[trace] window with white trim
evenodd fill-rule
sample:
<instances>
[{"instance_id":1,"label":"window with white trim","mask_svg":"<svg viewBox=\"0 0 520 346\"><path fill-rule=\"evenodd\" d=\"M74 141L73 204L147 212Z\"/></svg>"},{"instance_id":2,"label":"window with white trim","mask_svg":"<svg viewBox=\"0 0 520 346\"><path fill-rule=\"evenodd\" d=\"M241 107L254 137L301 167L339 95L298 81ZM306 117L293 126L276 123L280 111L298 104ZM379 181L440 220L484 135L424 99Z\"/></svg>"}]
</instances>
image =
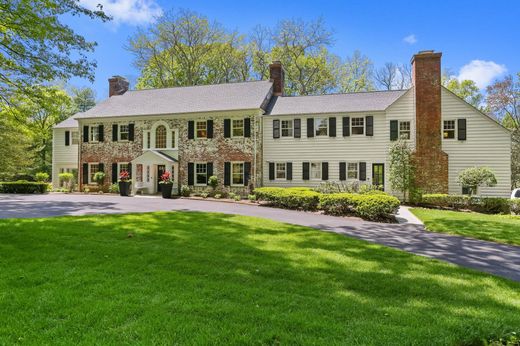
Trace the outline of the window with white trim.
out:
<instances>
[{"instance_id":1,"label":"window with white trim","mask_svg":"<svg viewBox=\"0 0 520 346\"><path fill-rule=\"evenodd\" d=\"M443 138L446 139L454 139L455 137L455 120L444 120L443 123Z\"/></svg>"},{"instance_id":2,"label":"window with white trim","mask_svg":"<svg viewBox=\"0 0 520 346\"><path fill-rule=\"evenodd\" d=\"M322 165L321 162L311 162L310 165L310 178L313 179L322 179L322 174L321 169Z\"/></svg>"},{"instance_id":3,"label":"window with white trim","mask_svg":"<svg viewBox=\"0 0 520 346\"><path fill-rule=\"evenodd\" d=\"M122 123L120 126L119 124L119 139L120 141L124 141L129 139L129 125L127 124L123 125Z\"/></svg>"},{"instance_id":4,"label":"window with white trim","mask_svg":"<svg viewBox=\"0 0 520 346\"><path fill-rule=\"evenodd\" d=\"M94 179L94 175L99 171L99 164L97 163L89 163L89 184L97 183L96 182Z\"/></svg>"},{"instance_id":5,"label":"window with white trim","mask_svg":"<svg viewBox=\"0 0 520 346\"><path fill-rule=\"evenodd\" d=\"M90 135L89 142L98 142L99 140L99 128L96 124L96 126L90 126Z\"/></svg>"},{"instance_id":6,"label":"window with white trim","mask_svg":"<svg viewBox=\"0 0 520 346\"><path fill-rule=\"evenodd\" d=\"M399 138L408 139L406 140L410 139L411 129L410 121L400 121L399 124Z\"/></svg>"},{"instance_id":7,"label":"window with white trim","mask_svg":"<svg viewBox=\"0 0 520 346\"><path fill-rule=\"evenodd\" d=\"M363 135L364 133L364 117L355 117L351 119L351 131L353 135Z\"/></svg>"},{"instance_id":8,"label":"window with white trim","mask_svg":"<svg viewBox=\"0 0 520 346\"><path fill-rule=\"evenodd\" d=\"M232 181L232 185L244 185L244 163L242 162L233 162L231 165Z\"/></svg>"},{"instance_id":9,"label":"window with white trim","mask_svg":"<svg viewBox=\"0 0 520 346\"><path fill-rule=\"evenodd\" d=\"M315 135L318 136L327 136L328 134L328 119L326 118L316 118L315 121Z\"/></svg>"},{"instance_id":10,"label":"window with white trim","mask_svg":"<svg viewBox=\"0 0 520 346\"><path fill-rule=\"evenodd\" d=\"M79 143L79 132L77 131L72 131L71 134L71 144L74 145L78 145Z\"/></svg>"},{"instance_id":11,"label":"window with white trim","mask_svg":"<svg viewBox=\"0 0 520 346\"><path fill-rule=\"evenodd\" d=\"M155 140L155 148L161 149L165 149L167 145L167 133L166 128L164 125L160 125L156 127Z\"/></svg>"},{"instance_id":12,"label":"window with white trim","mask_svg":"<svg viewBox=\"0 0 520 346\"><path fill-rule=\"evenodd\" d=\"M358 179L358 165L357 161L356 163L349 162L347 165L347 178L350 179Z\"/></svg>"},{"instance_id":13,"label":"window with white trim","mask_svg":"<svg viewBox=\"0 0 520 346\"><path fill-rule=\"evenodd\" d=\"M196 121L196 137L199 138L207 138L207 122L205 121Z\"/></svg>"},{"instance_id":14,"label":"window with white trim","mask_svg":"<svg viewBox=\"0 0 520 346\"><path fill-rule=\"evenodd\" d=\"M281 136L284 137L292 137L293 135L293 120L282 120L281 123Z\"/></svg>"},{"instance_id":15,"label":"window with white trim","mask_svg":"<svg viewBox=\"0 0 520 346\"><path fill-rule=\"evenodd\" d=\"M243 137L244 135L244 120L242 119L233 119L232 122L232 137Z\"/></svg>"},{"instance_id":16,"label":"window with white trim","mask_svg":"<svg viewBox=\"0 0 520 346\"><path fill-rule=\"evenodd\" d=\"M282 163L275 163L275 179L279 179L284 180L286 179L286 163L284 162Z\"/></svg>"},{"instance_id":17,"label":"window with white trim","mask_svg":"<svg viewBox=\"0 0 520 346\"><path fill-rule=\"evenodd\" d=\"M198 185L207 185L207 164L205 163L195 163L195 184Z\"/></svg>"}]
</instances>

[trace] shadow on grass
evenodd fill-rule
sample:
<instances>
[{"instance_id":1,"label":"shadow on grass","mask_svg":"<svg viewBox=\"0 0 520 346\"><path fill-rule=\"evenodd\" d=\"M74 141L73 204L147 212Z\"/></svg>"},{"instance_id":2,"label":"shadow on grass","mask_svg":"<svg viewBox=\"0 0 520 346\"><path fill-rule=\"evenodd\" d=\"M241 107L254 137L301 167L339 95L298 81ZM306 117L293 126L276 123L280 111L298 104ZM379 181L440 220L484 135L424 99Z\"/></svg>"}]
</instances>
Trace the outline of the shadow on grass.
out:
<instances>
[{"instance_id":1,"label":"shadow on grass","mask_svg":"<svg viewBox=\"0 0 520 346\"><path fill-rule=\"evenodd\" d=\"M520 325L520 284L349 238L268 220L223 214L189 212L157 213L9 220L0 220L0 293L0 341L11 343L21 339L33 343L152 343L301 344L448 344L468 342L513 330Z\"/></svg>"}]
</instances>

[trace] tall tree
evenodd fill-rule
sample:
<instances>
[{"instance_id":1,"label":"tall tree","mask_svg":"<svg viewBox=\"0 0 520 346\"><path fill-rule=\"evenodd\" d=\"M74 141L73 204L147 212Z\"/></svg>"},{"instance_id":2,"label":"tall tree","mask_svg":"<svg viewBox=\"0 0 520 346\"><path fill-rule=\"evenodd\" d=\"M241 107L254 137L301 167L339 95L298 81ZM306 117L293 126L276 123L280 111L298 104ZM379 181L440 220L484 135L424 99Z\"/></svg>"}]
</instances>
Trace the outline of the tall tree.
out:
<instances>
[{"instance_id":1,"label":"tall tree","mask_svg":"<svg viewBox=\"0 0 520 346\"><path fill-rule=\"evenodd\" d=\"M83 87L79 88L75 87L71 87L70 90L71 95L74 106L74 113L80 112L84 112L88 110L96 105L95 92L92 88L88 87Z\"/></svg>"},{"instance_id":2,"label":"tall tree","mask_svg":"<svg viewBox=\"0 0 520 346\"><path fill-rule=\"evenodd\" d=\"M405 64L401 65L390 62L386 62L384 66L377 69L374 74L374 79L379 89L384 90L401 90L406 89L410 87L412 83L410 66Z\"/></svg>"},{"instance_id":3,"label":"tall tree","mask_svg":"<svg viewBox=\"0 0 520 346\"><path fill-rule=\"evenodd\" d=\"M483 104L482 106L483 96L479 89L476 85L474 81L470 80L464 80L460 81L454 77L448 77L443 76L442 81L443 85L449 90L464 100L478 109L482 110Z\"/></svg>"},{"instance_id":4,"label":"tall tree","mask_svg":"<svg viewBox=\"0 0 520 346\"><path fill-rule=\"evenodd\" d=\"M30 143L28 130L13 117L15 116L5 109L0 110L0 180L8 180L18 173L26 173L27 168L32 166L33 158L33 154L30 148Z\"/></svg>"},{"instance_id":5,"label":"tall tree","mask_svg":"<svg viewBox=\"0 0 520 346\"><path fill-rule=\"evenodd\" d=\"M356 50L352 56L348 57L342 67L342 73L340 79L340 92L357 92L374 90L373 79L373 63L366 55L362 55L360 51Z\"/></svg>"},{"instance_id":6,"label":"tall tree","mask_svg":"<svg viewBox=\"0 0 520 346\"><path fill-rule=\"evenodd\" d=\"M59 79L67 80L73 76L83 77L93 80L96 63L87 59L87 53L92 51L97 43L88 41L82 36L77 34L68 26L62 23L59 19L65 14L76 16L85 16L103 21L109 20L100 7L95 11L88 10L75 0L48 0L44 1L28 0L11 0L0 2L0 101L8 102L15 93L22 92L35 101L43 101L44 95L39 94L40 89L31 86Z\"/></svg>"}]
</instances>

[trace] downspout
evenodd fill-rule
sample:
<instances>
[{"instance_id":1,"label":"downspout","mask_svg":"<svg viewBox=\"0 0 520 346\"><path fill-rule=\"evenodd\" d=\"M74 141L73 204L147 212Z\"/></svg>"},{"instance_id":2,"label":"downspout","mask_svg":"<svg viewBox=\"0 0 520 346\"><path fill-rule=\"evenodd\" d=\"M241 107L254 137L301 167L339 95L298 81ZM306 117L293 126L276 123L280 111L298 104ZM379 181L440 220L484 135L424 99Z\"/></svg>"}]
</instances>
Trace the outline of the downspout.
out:
<instances>
[{"instance_id":1,"label":"downspout","mask_svg":"<svg viewBox=\"0 0 520 346\"><path fill-rule=\"evenodd\" d=\"M258 187L257 186L257 118L259 117L258 114L255 117L255 130L253 134L254 146L254 154L253 163L254 181L254 188Z\"/></svg>"}]
</instances>

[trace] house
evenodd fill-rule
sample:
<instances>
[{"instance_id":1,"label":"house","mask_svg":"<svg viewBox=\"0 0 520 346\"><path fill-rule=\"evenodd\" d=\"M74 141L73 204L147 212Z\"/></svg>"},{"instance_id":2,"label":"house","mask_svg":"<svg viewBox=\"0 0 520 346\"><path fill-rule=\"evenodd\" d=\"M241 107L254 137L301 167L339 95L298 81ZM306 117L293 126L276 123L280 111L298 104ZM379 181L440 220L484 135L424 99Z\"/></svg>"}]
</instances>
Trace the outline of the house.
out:
<instances>
[{"instance_id":1,"label":"house","mask_svg":"<svg viewBox=\"0 0 520 346\"><path fill-rule=\"evenodd\" d=\"M494 119L474 108L441 85L441 53L422 51L412 57L413 86L407 90L288 97L283 95L284 73L279 61L270 65L270 80L215 85L128 91L128 82L117 76L109 79L110 97L93 108L55 127L53 172L77 167L80 187L92 184L93 173L101 170L107 173L107 183L115 182L121 169L131 171L135 186L153 194L159 190L158 179L165 170L172 171L177 188L186 184L194 190L206 190L209 176L214 175L230 191L246 195L253 186L316 186L325 181L359 181L380 186L391 193L388 181L388 151L391 144L401 136L408 138L415 151L418 186L425 192L460 194L464 188L457 183L458 172L472 166L487 166L496 173L498 184L493 187L483 187L479 193L490 196L509 196L511 183L511 134ZM71 143L74 131L80 133L78 145Z\"/></svg>"}]
</instances>

